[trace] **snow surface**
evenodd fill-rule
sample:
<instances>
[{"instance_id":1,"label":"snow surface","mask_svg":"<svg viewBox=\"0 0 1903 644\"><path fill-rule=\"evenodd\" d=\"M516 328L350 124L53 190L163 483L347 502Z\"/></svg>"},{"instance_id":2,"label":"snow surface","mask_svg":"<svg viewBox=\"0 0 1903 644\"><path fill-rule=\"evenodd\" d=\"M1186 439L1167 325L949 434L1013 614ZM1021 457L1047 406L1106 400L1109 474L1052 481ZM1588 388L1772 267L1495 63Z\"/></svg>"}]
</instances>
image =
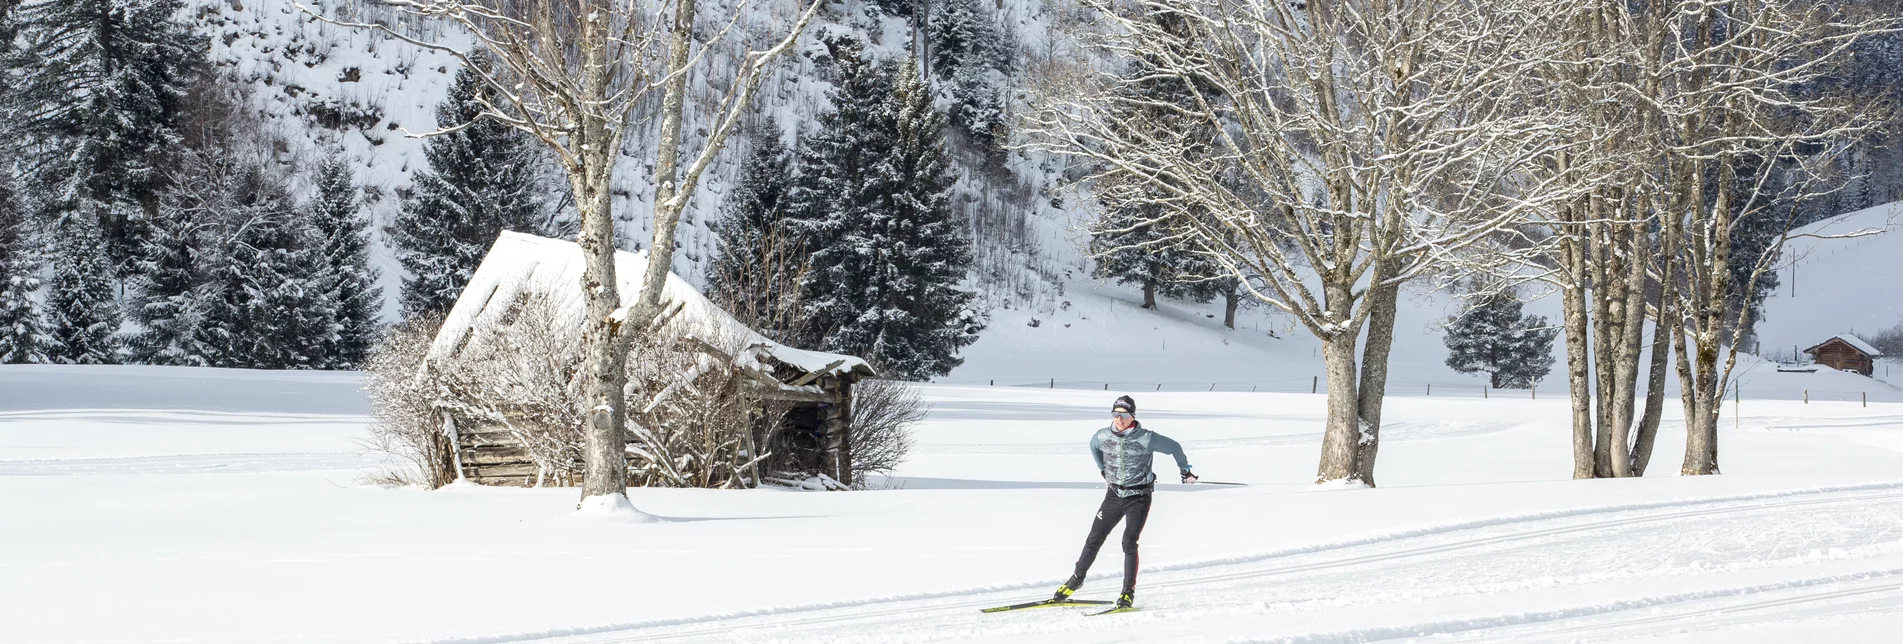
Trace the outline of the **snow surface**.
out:
<instances>
[{"instance_id":1,"label":"snow surface","mask_svg":"<svg viewBox=\"0 0 1903 644\"><path fill-rule=\"evenodd\" d=\"M10 529L0 531L3 642L494 642L498 641L1103 642L1626 641L1664 636L1675 642L1886 641L1903 626L1903 404L1744 399L1740 422L1721 425L1722 477L1673 477L1682 434L1671 405L1650 479L1571 482L1564 398L1394 397L1377 489L1311 492L1324 400L1310 393L1133 392L1148 426L1181 440L1205 479L1251 483L1248 487L1162 485L1146 534L1137 613L1089 619L1066 609L983 616L975 608L1043 597L1066 575L1102 490L1083 447L1115 392L947 385L924 387L932 411L905 466L867 491L631 489L633 505L661 522L575 521L576 489L387 489L360 484L382 462L356 453L366 420L354 375L133 367L0 367L0 499ZM1118 551L1105 550L1083 595L1102 599L1114 591Z\"/></svg>"}]
</instances>

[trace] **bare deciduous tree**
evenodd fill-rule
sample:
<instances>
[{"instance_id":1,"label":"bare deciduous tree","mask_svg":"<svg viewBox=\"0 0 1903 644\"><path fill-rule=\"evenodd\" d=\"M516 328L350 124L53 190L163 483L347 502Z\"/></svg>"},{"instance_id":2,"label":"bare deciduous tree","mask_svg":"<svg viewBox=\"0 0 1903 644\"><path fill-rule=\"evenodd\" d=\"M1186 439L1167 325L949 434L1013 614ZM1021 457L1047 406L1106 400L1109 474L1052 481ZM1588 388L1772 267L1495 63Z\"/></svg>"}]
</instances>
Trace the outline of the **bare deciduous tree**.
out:
<instances>
[{"instance_id":1,"label":"bare deciduous tree","mask_svg":"<svg viewBox=\"0 0 1903 644\"><path fill-rule=\"evenodd\" d=\"M1373 484L1382 406L1400 286L1453 259L1464 249L1507 230L1556 195L1552 185L1529 180L1531 166L1556 145L1568 119L1531 99L1531 64L1549 44L1534 29L1537 3L1363 0L1295 3L1272 0L1086 0L1100 16L1100 31L1079 36L1117 61L1142 61L1146 74L1078 67L1046 77L1034 110L1022 125L1038 146L1095 164L1080 185L1141 183L1150 190L1116 190L1095 196L1100 202L1137 194L1150 201L1154 222L1223 264L1257 300L1287 312L1322 342L1328 385L1328 414L1317 481ZM1158 79L1179 81L1193 98L1186 106L1148 100L1126 86ZM1169 112L1186 127L1155 127L1121 121L1121 115L1144 110Z\"/></svg>"},{"instance_id":2,"label":"bare deciduous tree","mask_svg":"<svg viewBox=\"0 0 1903 644\"><path fill-rule=\"evenodd\" d=\"M729 37L749 4L744 1L725 7L730 14L713 18L711 33L697 32L698 0L473 0L380 0L404 17L453 23L474 38L491 65L484 65L477 54L413 38L383 25L335 21L341 25L374 30L415 45L447 52L479 72L501 97L482 114L530 133L548 148L566 172L580 221L579 241L587 264L580 284L587 310L581 344L584 360L581 391L588 408L586 468L582 497L623 496L628 482L623 391L631 334L622 330L647 328L660 313L662 284L671 269L675 230L695 186L737 124L775 59L791 48L820 5L817 0L803 10L784 38L744 55L698 154L685 158L682 123L690 76L705 63L709 44ZM637 123L636 106L659 91L659 137L655 151L654 229L642 291L632 305L625 306L616 280L614 218L611 209L616 164L628 132ZM447 124L449 131L468 124Z\"/></svg>"}]
</instances>

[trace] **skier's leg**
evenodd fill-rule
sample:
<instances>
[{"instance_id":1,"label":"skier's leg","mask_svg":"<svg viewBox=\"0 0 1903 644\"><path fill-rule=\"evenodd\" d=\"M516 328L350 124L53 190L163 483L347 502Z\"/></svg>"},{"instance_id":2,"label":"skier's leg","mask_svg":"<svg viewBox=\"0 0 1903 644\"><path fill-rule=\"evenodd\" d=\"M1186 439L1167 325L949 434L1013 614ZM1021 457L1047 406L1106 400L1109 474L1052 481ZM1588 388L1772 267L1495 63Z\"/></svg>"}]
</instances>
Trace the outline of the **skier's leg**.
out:
<instances>
[{"instance_id":1,"label":"skier's leg","mask_svg":"<svg viewBox=\"0 0 1903 644\"><path fill-rule=\"evenodd\" d=\"M1133 594L1139 567L1138 542L1141 532L1147 521L1147 516L1150 510L1153 494L1141 494L1129 498L1124 510L1125 520L1122 541L1124 555L1124 577L1123 594Z\"/></svg>"},{"instance_id":2,"label":"skier's leg","mask_svg":"<svg viewBox=\"0 0 1903 644\"><path fill-rule=\"evenodd\" d=\"M1095 516L1070 582L1065 585L1074 590L1080 586L1109 533L1123 516L1123 499L1119 498L1114 489L1109 489Z\"/></svg>"}]
</instances>

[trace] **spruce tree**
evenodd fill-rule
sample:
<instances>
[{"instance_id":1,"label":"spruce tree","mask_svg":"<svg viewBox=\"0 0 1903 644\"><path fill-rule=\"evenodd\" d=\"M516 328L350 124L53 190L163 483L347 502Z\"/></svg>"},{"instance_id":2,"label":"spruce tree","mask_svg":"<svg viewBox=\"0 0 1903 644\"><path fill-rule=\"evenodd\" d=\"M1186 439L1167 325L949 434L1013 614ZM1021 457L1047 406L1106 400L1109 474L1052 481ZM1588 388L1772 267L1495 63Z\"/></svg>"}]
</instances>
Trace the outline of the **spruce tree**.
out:
<instances>
[{"instance_id":1,"label":"spruce tree","mask_svg":"<svg viewBox=\"0 0 1903 644\"><path fill-rule=\"evenodd\" d=\"M1172 204L1167 191L1144 180L1108 181L1100 187L1116 207L1106 210L1092 230L1090 245L1097 277L1139 286L1143 293L1143 308L1155 309L1157 295L1200 302L1208 301L1223 290L1223 269L1183 241L1181 218L1193 215ZM1187 86L1179 79L1155 77L1146 61L1133 61L1119 90L1117 127L1145 128L1160 141L1183 146L1192 154L1208 140L1211 134L1179 117L1163 105L1191 106L1194 100Z\"/></svg>"},{"instance_id":2,"label":"spruce tree","mask_svg":"<svg viewBox=\"0 0 1903 644\"><path fill-rule=\"evenodd\" d=\"M796 194L797 215L788 222L812 252L802 291L807 320L820 348L862 356L890 375L915 380L945 374L962 363L956 351L976 340L984 319L971 305L975 295L957 287L971 263L968 243L950 205L951 180L943 135L944 117L933 108L929 88L912 59L893 74L887 67L851 56L842 58L842 82L829 112L802 151L802 176Z\"/></svg>"},{"instance_id":3,"label":"spruce tree","mask_svg":"<svg viewBox=\"0 0 1903 644\"><path fill-rule=\"evenodd\" d=\"M719 243L718 250L706 270L706 290L723 308L774 340L790 341L796 322L784 306L798 296L795 280L806 254L785 231L784 220L790 205L788 194L792 178L789 152L780 139L782 130L768 117L749 137L752 147L733 190L722 205L720 218L711 225Z\"/></svg>"},{"instance_id":4,"label":"spruce tree","mask_svg":"<svg viewBox=\"0 0 1903 644\"><path fill-rule=\"evenodd\" d=\"M377 273L369 263L369 222L361 207L350 169L341 159L332 159L320 165L317 178L317 190L311 209L313 227L321 239L325 269L332 281L332 291L329 298L335 305L334 341L328 350L323 367L353 370L363 362L377 337L381 290L376 285Z\"/></svg>"},{"instance_id":5,"label":"spruce tree","mask_svg":"<svg viewBox=\"0 0 1903 644\"><path fill-rule=\"evenodd\" d=\"M181 107L191 81L203 65L208 43L182 17L182 0L45 0L22 3L14 12L21 30L20 86L11 90L23 107L21 128L53 152L38 163L41 189L55 218L65 220L81 216L94 218L113 269L120 277L132 273L150 215L156 211L157 190L162 186L158 158L177 141Z\"/></svg>"},{"instance_id":6,"label":"spruce tree","mask_svg":"<svg viewBox=\"0 0 1903 644\"><path fill-rule=\"evenodd\" d=\"M960 69L970 67L1008 71L1012 63L1012 49L1007 42L1003 32L987 8L978 0L945 0L934 9L927 30L933 75L941 79L952 79Z\"/></svg>"},{"instance_id":7,"label":"spruce tree","mask_svg":"<svg viewBox=\"0 0 1903 644\"><path fill-rule=\"evenodd\" d=\"M416 173L412 190L403 198L399 213L387 232L407 273L400 296L405 317L448 310L500 232L506 230L544 235L553 233L548 229L542 183L533 149L520 131L489 119L476 120L484 110L481 100L495 100L491 89L471 70L460 71L449 97L437 109L437 122L444 127L474 122L461 130L430 138L424 152L430 168Z\"/></svg>"},{"instance_id":8,"label":"spruce tree","mask_svg":"<svg viewBox=\"0 0 1903 644\"><path fill-rule=\"evenodd\" d=\"M1443 341L1450 352L1445 362L1449 368L1462 373L1487 372L1493 388L1528 388L1534 386L1549 373L1555 361L1551 348L1559 329L1549 328L1545 317L1522 314L1523 304L1512 288L1491 288L1479 296L1449 325Z\"/></svg>"},{"instance_id":9,"label":"spruce tree","mask_svg":"<svg viewBox=\"0 0 1903 644\"><path fill-rule=\"evenodd\" d=\"M54 230L53 274L48 287L46 309L52 342L48 355L55 362L67 364L109 364L119 362L115 337L120 321L106 245L96 220L80 215L58 222Z\"/></svg>"},{"instance_id":10,"label":"spruce tree","mask_svg":"<svg viewBox=\"0 0 1903 644\"><path fill-rule=\"evenodd\" d=\"M137 294L130 313L143 329L129 342L133 361L151 364L206 366L194 343L199 288L205 279L203 275L205 236L205 197L217 195L218 186L209 185L202 174L185 175L191 180L166 190L162 195L160 210L145 241L140 270L133 280L133 291ZM195 154L185 154L179 160L180 164L193 165L202 158Z\"/></svg>"},{"instance_id":11,"label":"spruce tree","mask_svg":"<svg viewBox=\"0 0 1903 644\"><path fill-rule=\"evenodd\" d=\"M337 310L332 298L333 283L324 253L323 240L298 218L282 211L274 216L264 214L240 231L230 252L232 271L241 281L243 310L247 332L239 344L247 349L239 362L244 366L267 369L314 369L326 366L330 348L334 345Z\"/></svg>"},{"instance_id":12,"label":"spruce tree","mask_svg":"<svg viewBox=\"0 0 1903 644\"><path fill-rule=\"evenodd\" d=\"M10 176L0 174L0 364L39 363L48 361L46 331L39 305L31 295L39 288L35 247L25 210L17 196Z\"/></svg>"}]
</instances>

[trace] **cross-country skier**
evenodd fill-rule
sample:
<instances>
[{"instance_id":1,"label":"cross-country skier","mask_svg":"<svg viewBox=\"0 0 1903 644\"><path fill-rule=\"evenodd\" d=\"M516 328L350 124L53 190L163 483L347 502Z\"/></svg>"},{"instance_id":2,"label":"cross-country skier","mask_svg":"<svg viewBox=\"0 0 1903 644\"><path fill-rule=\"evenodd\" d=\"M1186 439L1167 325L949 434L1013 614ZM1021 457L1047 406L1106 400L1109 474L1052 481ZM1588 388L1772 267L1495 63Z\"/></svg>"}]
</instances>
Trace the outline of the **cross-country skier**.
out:
<instances>
[{"instance_id":1,"label":"cross-country skier","mask_svg":"<svg viewBox=\"0 0 1903 644\"><path fill-rule=\"evenodd\" d=\"M1115 608L1126 609L1132 606L1138 567L1138 540L1150 510L1156 477L1152 469L1153 453L1165 453L1174 457L1184 484L1197 482L1181 446L1177 441L1143 428L1134 417L1136 406L1130 396L1121 396L1112 404L1112 426L1099 429L1089 442L1091 453L1108 486L1105 497L1096 514L1073 574L1056 592L1052 602L1066 601L1082 584L1108 534L1120 520L1126 521L1122 537L1124 583Z\"/></svg>"}]
</instances>

